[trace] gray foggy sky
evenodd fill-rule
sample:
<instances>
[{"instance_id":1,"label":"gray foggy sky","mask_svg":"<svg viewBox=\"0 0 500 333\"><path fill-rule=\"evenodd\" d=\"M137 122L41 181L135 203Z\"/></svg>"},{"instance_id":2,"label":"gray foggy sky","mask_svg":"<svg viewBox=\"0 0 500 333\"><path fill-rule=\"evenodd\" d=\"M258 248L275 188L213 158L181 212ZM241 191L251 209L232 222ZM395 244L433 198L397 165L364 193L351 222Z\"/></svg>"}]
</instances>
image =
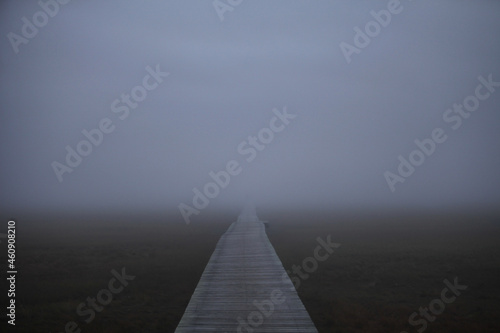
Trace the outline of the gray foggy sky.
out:
<instances>
[{"instance_id":1,"label":"gray foggy sky","mask_svg":"<svg viewBox=\"0 0 500 333\"><path fill-rule=\"evenodd\" d=\"M479 75L500 82L500 3L496 1L401 1L402 11L347 63L339 45L342 41L354 45L354 29L374 20L369 11L386 9L389 1L338 1L244 0L220 20L211 1L73 1L59 7L59 12L15 53L7 35L12 32L22 36L23 16L31 20L41 8L37 1L11 1L0 4L1 59L0 178L2 212L39 209L177 209L179 202L192 205L193 191L211 181L209 172L223 170L230 159L238 161L242 169L209 205L214 207L237 202L250 193L257 205L348 207L454 207L476 205L495 208L500 202L500 130L499 121L500 87L483 101L456 131L442 118L446 110L475 92ZM434 128L442 128L448 138L392 193L384 176L385 171L397 173L399 154L407 158L416 147L414 140L429 138ZM65 173L60 183L51 165L52 161L65 162L67 144L73 148L85 138L80 131L95 129L102 118L109 118L115 127L71 173ZM250 163L236 150L239 144L268 125L274 115L273 108L284 110L296 116ZM111 108L112 102L142 83L149 67L157 67L170 74L123 120Z\"/></svg>"}]
</instances>

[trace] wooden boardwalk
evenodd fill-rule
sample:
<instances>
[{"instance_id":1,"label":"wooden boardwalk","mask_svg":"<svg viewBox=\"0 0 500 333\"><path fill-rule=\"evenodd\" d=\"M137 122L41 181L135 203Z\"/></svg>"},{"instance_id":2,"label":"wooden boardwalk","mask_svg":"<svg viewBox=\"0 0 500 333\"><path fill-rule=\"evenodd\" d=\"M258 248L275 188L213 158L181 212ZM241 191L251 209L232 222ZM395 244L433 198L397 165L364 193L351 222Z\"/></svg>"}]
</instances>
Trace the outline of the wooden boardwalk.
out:
<instances>
[{"instance_id":1,"label":"wooden boardwalk","mask_svg":"<svg viewBox=\"0 0 500 333\"><path fill-rule=\"evenodd\" d=\"M253 206L247 205L242 213L221 238L205 269L175 333L196 332L232 332L257 333L286 332L317 333L315 326L297 294L266 234L264 223L258 219Z\"/></svg>"}]
</instances>

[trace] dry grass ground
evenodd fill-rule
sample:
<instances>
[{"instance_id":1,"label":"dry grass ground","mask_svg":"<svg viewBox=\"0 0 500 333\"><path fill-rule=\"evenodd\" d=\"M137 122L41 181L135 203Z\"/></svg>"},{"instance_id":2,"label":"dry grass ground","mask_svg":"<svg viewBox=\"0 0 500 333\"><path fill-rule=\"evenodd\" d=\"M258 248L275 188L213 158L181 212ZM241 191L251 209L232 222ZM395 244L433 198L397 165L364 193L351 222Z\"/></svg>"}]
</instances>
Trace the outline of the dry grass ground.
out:
<instances>
[{"instance_id":1,"label":"dry grass ground","mask_svg":"<svg viewBox=\"0 0 500 333\"><path fill-rule=\"evenodd\" d=\"M427 327L427 332L500 332L500 288L498 284L500 273L500 222L491 217L467 216L388 216L371 214L369 218L311 212L295 212L288 215L263 211L258 215L272 223L267 233L286 269L313 255L317 237L332 235L333 241L343 244L300 285L298 292L320 332L417 332L417 328L408 324L409 315L439 296L444 287L443 280L457 278L469 288ZM204 213L188 228L178 216L129 216L45 218L34 221L17 221L17 263L19 271L17 285L17 332L63 332L67 321L76 321L83 332L108 333L173 332L220 236L237 216L238 211L225 213ZM76 312L77 306L107 286L113 268L119 271L123 267L136 278L87 325ZM7 287L2 280L2 291ZM5 260L3 250L0 259Z\"/></svg>"},{"instance_id":2,"label":"dry grass ground","mask_svg":"<svg viewBox=\"0 0 500 333\"><path fill-rule=\"evenodd\" d=\"M326 262L320 263L318 268L298 289L299 294L320 332L417 332L423 325L412 326L408 324L408 317L421 307L428 307L431 301L440 297L444 279L451 281L457 276L460 283L469 287L433 321L429 323L425 332L500 332L500 278L500 220L491 217L449 216L385 216L355 217L347 215L337 217L311 212L298 213L289 218L273 214L268 219L275 221L268 234L285 267L290 268L308 256L312 256L316 237L331 234L333 241L342 244ZM311 223L301 223L307 220Z\"/></svg>"}]
</instances>

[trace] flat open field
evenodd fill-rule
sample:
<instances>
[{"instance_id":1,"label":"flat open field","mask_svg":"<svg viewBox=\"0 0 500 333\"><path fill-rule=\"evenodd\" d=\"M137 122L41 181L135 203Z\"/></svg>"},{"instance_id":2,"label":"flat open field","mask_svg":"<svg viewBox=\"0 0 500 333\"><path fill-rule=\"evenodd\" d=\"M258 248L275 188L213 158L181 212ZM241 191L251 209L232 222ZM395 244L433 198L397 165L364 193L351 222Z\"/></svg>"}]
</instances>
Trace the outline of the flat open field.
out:
<instances>
[{"instance_id":1,"label":"flat open field","mask_svg":"<svg viewBox=\"0 0 500 333\"><path fill-rule=\"evenodd\" d=\"M417 332L427 325L425 332L500 332L500 219L494 216L400 215L369 214L362 216L301 211L286 214L261 211L258 216L271 222L268 235L285 268L291 270L294 265L301 265L304 259L313 256L317 238L331 236L332 241L342 245L305 278L300 279L299 294L320 332ZM65 325L72 321L84 332L108 333L143 332L173 332L180 318L220 236L236 218L238 211L201 214L192 225L186 226L178 215L164 216L136 215L132 216L40 217L35 220L17 220L17 252L18 280L16 286L17 313L16 332L65 332ZM421 321L413 326L408 323L410 315L440 298L446 279L452 283L456 279L467 288L439 314L424 322L420 315L413 319ZM105 297L110 281L114 276L111 271L122 272L122 267L131 278L121 292L111 293L113 300L90 316L88 298ZM79 306L87 311L84 315L76 313ZM5 260L5 251L1 251L0 260ZM2 279L2 291L7 287Z\"/></svg>"}]
</instances>

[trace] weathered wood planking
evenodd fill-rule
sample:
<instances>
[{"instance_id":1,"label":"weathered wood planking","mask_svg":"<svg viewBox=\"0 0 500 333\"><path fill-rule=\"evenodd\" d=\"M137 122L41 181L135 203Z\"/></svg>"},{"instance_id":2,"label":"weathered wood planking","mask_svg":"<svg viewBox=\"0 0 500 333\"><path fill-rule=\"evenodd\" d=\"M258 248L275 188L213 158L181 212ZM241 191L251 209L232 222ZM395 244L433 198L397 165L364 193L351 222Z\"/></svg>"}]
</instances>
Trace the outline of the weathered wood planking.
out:
<instances>
[{"instance_id":1,"label":"weathered wood planking","mask_svg":"<svg viewBox=\"0 0 500 333\"><path fill-rule=\"evenodd\" d=\"M317 333L316 329L285 271L282 264L268 239L263 222L259 220L252 206L247 205L239 217L220 239L206 267L175 333L198 332L246 332L255 333L286 332ZM258 309L256 305L261 304L262 310Z\"/></svg>"}]
</instances>

